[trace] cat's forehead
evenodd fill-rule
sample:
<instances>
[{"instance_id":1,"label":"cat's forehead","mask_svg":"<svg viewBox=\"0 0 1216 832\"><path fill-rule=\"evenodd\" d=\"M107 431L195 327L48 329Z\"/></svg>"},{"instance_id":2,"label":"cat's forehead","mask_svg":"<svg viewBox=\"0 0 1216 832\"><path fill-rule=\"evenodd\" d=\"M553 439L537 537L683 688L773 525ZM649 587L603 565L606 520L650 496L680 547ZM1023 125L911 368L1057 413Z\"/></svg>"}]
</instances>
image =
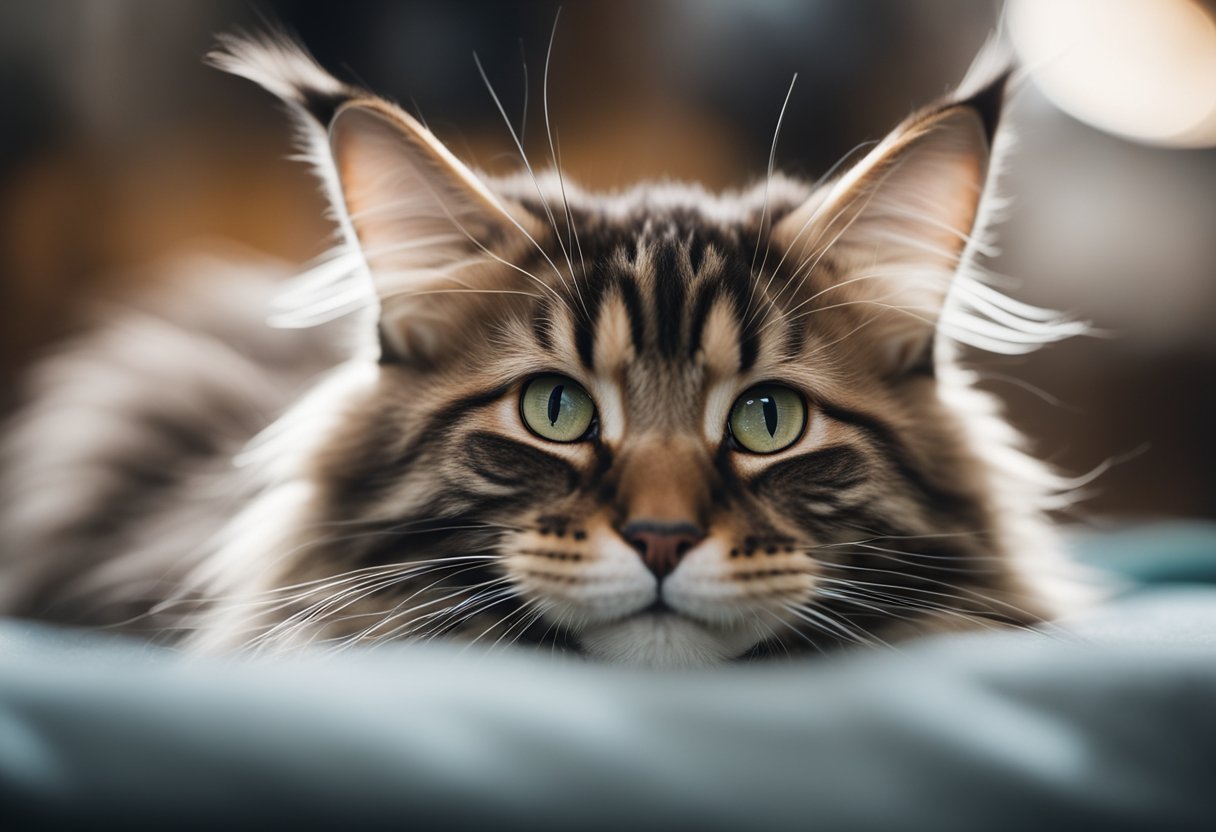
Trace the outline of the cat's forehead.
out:
<instances>
[{"instance_id":1,"label":"cat's forehead","mask_svg":"<svg viewBox=\"0 0 1216 832\"><path fill-rule=\"evenodd\" d=\"M565 276L554 280L555 292L537 295L529 327L537 365L561 368L590 387L603 408L606 433L627 423L630 431L677 427L699 430L707 410L727 406L742 384L768 377L791 353L787 327L770 313L771 293L763 278L766 259L770 272L782 252L765 252L759 229L762 215L769 221L804 201L809 187L784 180L774 186L766 207L763 188L710 198L702 190L672 186L651 187L592 202L568 193L569 215L561 202L551 207L555 226L548 264L538 254L532 266L538 274L552 274L555 265Z\"/></svg>"}]
</instances>

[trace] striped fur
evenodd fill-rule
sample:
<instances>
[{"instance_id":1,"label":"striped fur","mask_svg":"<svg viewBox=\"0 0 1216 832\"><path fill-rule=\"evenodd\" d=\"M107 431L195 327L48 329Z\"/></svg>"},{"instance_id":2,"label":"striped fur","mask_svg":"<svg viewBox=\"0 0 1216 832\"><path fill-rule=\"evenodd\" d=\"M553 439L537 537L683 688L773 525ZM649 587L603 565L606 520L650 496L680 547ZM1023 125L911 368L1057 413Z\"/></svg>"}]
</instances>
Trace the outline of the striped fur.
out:
<instances>
[{"instance_id":1,"label":"striped fur","mask_svg":"<svg viewBox=\"0 0 1216 832\"><path fill-rule=\"evenodd\" d=\"M279 321L311 328L223 333L214 322L258 318L267 308L231 290L209 297L210 322L185 320L172 306L154 311L144 343L182 351L169 374L115 363L135 333L128 315L46 362L6 441L0 605L15 613L155 632L199 649L276 649L444 636L486 643L554 644L614 660L677 666L891 639L942 628L1036 624L1053 616L1068 597L1047 510L1063 484L1018 450L1020 440L953 357L955 340L1016 352L1074 333L1077 327L987 289L976 266L1006 74L967 82L960 94L913 116L838 178L816 185L775 175L742 193L711 194L695 186L647 183L617 195L590 195L552 172L489 180L465 168L420 124L390 103L336 81L290 43L228 40L213 62L264 85L293 109L305 148L331 196L345 243L334 258L298 283ZM732 402L759 381L797 389L810 408L806 430L790 447L770 455L746 454L725 430ZM518 402L524 384L540 373L561 373L584 386L598 409L594 430L580 443L549 443L524 427ZM640 518L681 524L705 532L663 575L648 569L621 529ZM267 342L246 354L247 383L226 374L207 348L237 337ZM92 365L123 387L101 416L79 378ZM333 327L356 333L340 353ZM60 447L64 431L88 434Z\"/></svg>"}]
</instances>

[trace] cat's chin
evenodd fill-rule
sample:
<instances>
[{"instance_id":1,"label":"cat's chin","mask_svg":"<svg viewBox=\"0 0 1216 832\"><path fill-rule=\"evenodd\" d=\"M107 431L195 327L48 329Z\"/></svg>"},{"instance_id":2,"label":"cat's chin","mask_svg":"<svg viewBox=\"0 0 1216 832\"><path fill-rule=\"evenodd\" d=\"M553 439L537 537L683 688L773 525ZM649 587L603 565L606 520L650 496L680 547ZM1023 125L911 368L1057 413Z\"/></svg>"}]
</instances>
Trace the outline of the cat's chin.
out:
<instances>
[{"instance_id":1,"label":"cat's chin","mask_svg":"<svg viewBox=\"0 0 1216 832\"><path fill-rule=\"evenodd\" d=\"M707 627L683 616L667 612L644 612L619 621L587 627L578 636L582 648L590 656L610 662L653 667L700 667L718 664L740 656L757 643L760 637L755 630L742 626L720 629Z\"/></svg>"}]
</instances>

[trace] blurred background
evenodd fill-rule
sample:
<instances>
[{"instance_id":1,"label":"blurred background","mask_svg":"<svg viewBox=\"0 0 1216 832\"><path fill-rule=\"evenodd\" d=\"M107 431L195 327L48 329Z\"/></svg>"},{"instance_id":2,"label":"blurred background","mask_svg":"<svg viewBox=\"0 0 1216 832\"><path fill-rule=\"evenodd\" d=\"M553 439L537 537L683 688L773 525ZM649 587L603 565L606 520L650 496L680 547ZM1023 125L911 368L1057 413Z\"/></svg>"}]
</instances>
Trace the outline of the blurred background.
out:
<instances>
[{"instance_id":1,"label":"blurred background","mask_svg":"<svg viewBox=\"0 0 1216 832\"><path fill-rule=\"evenodd\" d=\"M1091 319L1103 332L1020 358L975 356L1038 453L1077 475L1113 460L1079 511L1097 524L1158 517L1216 517L1216 150L1216 28L1213 5L1192 0L1010 0L1010 4L957 0L568 0L562 8L549 77L549 108L565 169L584 186L610 188L657 175L734 187L764 174L776 120L792 76L798 74L777 150L778 165L794 173L817 176L862 140L878 138L911 110L951 88L1001 18L1030 73L1010 115L1019 139L1003 187L1015 200L1001 232L1002 255L992 263L1015 297ZM217 32L277 25L299 36L331 71L395 99L422 117L459 156L482 169L501 173L519 167L509 135L473 64L476 51L534 160L547 159L540 103L545 56L558 3L510 0L329 3L210 0L7 0L0 9L0 411L12 403L22 367L77 326L90 299L143 289L158 278L153 263L183 248L224 240L303 264L333 242L317 187L305 167L290 160L290 126L268 94L201 63Z\"/></svg>"}]
</instances>

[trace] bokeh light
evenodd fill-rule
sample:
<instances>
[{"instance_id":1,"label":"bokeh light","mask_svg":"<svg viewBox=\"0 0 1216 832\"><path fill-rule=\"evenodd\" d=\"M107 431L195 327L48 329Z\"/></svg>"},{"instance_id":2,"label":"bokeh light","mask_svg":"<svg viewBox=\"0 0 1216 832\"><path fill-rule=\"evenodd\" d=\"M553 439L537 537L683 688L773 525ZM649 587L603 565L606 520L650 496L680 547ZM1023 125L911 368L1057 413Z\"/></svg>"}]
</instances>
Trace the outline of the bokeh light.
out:
<instances>
[{"instance_id":1,"label":"bokeh light","mask_svg":"<svg viewBox=\"0 0 1216 832\"><path fill-rule=\"evenodd\" d=\"M1216 26L1210 8L1194 0L1011 0L1007 11L1010 36L1030 74L1044 94L1068 114L1099 129L1141 142L1178 147L1202 147L1216 144Z\"/></svg>"}]
</instances>

